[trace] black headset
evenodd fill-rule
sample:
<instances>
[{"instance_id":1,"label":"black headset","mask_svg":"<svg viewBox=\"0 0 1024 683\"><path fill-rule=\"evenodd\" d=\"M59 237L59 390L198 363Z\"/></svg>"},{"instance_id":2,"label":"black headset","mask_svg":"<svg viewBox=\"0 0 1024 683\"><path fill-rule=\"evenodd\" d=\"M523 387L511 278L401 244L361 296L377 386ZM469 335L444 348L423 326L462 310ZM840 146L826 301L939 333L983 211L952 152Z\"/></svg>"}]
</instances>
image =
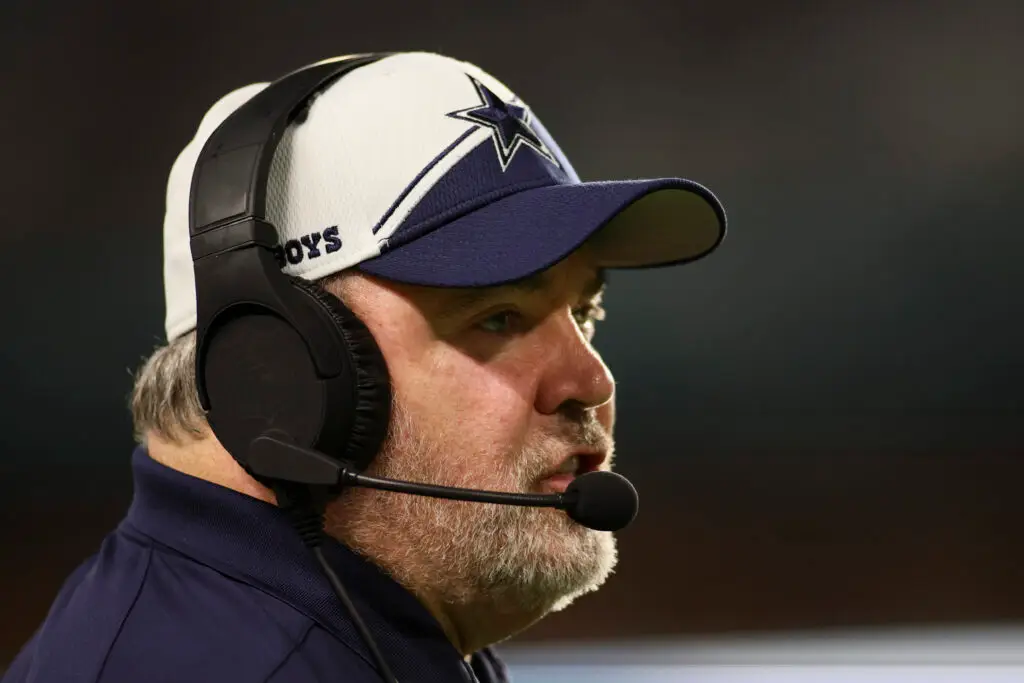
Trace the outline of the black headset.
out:
<instances>
[{"instance_id":1,"label":"black headset","mask_svg":"<svg viewBox=\"0 0 1024 683\"><path fill-rule=\"evenodd\" d=\"M314 96L344 74L388 56L387 52L348 57L303 68L270 84L226 118L207 140L197 159L190 192L189 225L197 304L195 374L200 403L219 442L249 474L275 491L278 504L317 560L370 651L383 680L397 681L341 582L321 552L325 501L341 492L338 470L361 471L373 460L387 435L391 411L391 382L383 355L365 324L335 296L317 284L283 273L277 256L279 233L266 217L267 182L274 152L289 124L303 121Z\"/></svg>"},{"instance_id":2,"label":"black headset","mask_svg":"<svg viewBox=\"0 0 1024 683\"><path fill-rule=\"evenodd\" d=\"M189 223L197 302L196 381L200 400L214 434L236 461L261 483L279 488L282 483L316 484L316 463L308 460L310 450L329 456L356 470L363 470L378 452L387 433L391 409L391 385L384 357L366 326L336 297L317 284L283 273L275 254L279 241L278 232L266 217L267 182L274 152L289 123L304 120L312 98L337 78L389 55L377 52L304 67L273 82L228 116L208 139L197 159L190 192Z\"/></svg>"}]
</instances>

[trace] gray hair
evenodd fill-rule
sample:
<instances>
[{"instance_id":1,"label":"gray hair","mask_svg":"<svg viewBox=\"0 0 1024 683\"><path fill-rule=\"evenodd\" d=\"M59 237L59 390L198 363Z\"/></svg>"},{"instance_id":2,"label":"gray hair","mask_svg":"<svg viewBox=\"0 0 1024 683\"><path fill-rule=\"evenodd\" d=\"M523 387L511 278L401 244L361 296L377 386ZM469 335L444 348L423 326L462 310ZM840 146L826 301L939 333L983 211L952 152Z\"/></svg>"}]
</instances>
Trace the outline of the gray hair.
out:
<instances>
[{"instance_id":1,"label":"gray hair","mask_svg":"<svg viewBox=\"0 0 1024 683\"><path fill-rule=\"evenodd\" d=\"M204 411L200 404L195 379L196 333L192 331L155 350L143 363L136 374L130 402L135 442L145 446L147 435L151 433L162 439L179 445L200 439L208 428Z\"/></svg>"},{"instance_id":2,"label":"gray hair","mask_svg":"<svg viewBox=\"0 0 1024 683\"><path fill-rule=\"evenodd\" d=\"M205 438L209 428L204 410L200 404L195 378L196 334L192 331L156 348L142 364L135 375L130 401L134 438L138 444L145 445L149 433L179 446ZM326 289L343 301L347 300L350 289L349 282L357 276L344 271L315 282L321 288Z\"/></svg>"}]
</instances>

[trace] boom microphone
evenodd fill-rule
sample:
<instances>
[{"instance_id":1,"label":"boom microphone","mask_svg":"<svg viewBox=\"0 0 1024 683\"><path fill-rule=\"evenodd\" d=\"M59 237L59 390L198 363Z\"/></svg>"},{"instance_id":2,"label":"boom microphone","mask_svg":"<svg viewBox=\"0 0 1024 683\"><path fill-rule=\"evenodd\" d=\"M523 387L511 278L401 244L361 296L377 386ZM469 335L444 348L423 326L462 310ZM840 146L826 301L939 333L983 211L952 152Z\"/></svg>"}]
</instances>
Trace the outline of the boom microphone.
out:
<instances>
[{"instance_id":1,"label":"boom microphone","mask_svg":"<svg viewBox=\"0 0 1024 683\"><path fill-rule=\"evenodd\" d=\"M633 521L638 509L638 494L629 480L618 474L606 471L589 472L574 479L563 494L533 494L487 491L435 485L369 476L354 471L318 452L295 445L279 432L266 434L253 441L248 458L249 468L257 475L311 485L336 485L340 483L374 489L446 499L534 507L553 507L564 511L575 521L591 529L606 531L618 531Z\"/></svg>"},{"instance_id":2,"label":"boom microphone","mask_svg":"<svg viewBox=\"0 0 1024 683\"><path fill-rule=\"evenodd\" d=\"M497 492L441 486L368 476L343 469L341 475L342 481L351 485L403 493L456 500L536 507L552 507L563 510L575 521L591 529L609 531L617 531L628 525L635 517L638 507L638 494L628 479L612 472L604 471L589 472L574 479L563 494L532 494Z\"/></svg>"}]
</instances>

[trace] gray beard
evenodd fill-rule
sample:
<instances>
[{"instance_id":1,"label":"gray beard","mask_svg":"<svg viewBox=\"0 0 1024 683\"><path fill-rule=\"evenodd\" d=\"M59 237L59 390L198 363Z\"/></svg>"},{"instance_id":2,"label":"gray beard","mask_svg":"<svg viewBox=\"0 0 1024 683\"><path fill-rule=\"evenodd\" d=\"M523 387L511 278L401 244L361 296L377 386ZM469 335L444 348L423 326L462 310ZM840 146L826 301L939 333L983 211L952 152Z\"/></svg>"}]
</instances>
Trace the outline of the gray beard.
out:
<instances>
[{"instance_id":1,"label":"gray beard","mask_svg":"<svg viewBox=\"0 0 1024 683\"><path fill-rule=\"evenodd\" d=\"M586 529L558 510L455 501L362 489L349 490L328 510L327 531L376 563L413 593L434 595L447 604L507 613L543 614L565 608L578 597L600 587L613 570L617 557L613 534ZM366 473L377 476L451 486L512 491L527 491L552 463L553 442L513 454L470 454L473 460L494 462L486 483L481 483L481 471L464 468L466 455L443 453L443 435L427 438L401 409L396 409L387 443Z\"/></svg>"}]
</instances>

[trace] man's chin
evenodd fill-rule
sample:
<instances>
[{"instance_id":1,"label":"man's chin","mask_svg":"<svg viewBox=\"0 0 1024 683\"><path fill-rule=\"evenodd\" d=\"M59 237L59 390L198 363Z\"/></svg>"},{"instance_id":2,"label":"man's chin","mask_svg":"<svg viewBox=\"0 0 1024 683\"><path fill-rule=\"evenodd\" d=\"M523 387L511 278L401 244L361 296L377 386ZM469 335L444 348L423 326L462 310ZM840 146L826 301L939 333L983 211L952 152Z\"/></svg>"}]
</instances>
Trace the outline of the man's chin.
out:
<instances>
[{"instance_id":1,"label":"man's chin","mask_svg":"<svg viewBox=\"0 0 1024 683\"><path fill-rule=\"evenodd\" d=\"M507 557L506 569L517 568L515 574L503 577L512 593L518 593L518 600L542 611L563 609L577 598L600 587L612 572L617 560L615 540L611 533L591 530L576 523L563 514L550 510L547 514L558 514L560 519L546 519L547 524L536 530L529 548L523 548L520 557Z\"/></svg>"},{"instance_id":2,"label":"man's chin","mask_svg":"<svg viewBox=\"0 0 1024 683\"><path fill-rule=\"evenodd\" d=\"M560 597L552 607L552 611L560 611L585 594L595 591L603 585L608 578L612 574L617 563L617 548L614 536L610 533L585 529L586 533L595 541L596 547L592 556L592 562L586 578L573 590Z\"/></svg>"}]
</instances>

